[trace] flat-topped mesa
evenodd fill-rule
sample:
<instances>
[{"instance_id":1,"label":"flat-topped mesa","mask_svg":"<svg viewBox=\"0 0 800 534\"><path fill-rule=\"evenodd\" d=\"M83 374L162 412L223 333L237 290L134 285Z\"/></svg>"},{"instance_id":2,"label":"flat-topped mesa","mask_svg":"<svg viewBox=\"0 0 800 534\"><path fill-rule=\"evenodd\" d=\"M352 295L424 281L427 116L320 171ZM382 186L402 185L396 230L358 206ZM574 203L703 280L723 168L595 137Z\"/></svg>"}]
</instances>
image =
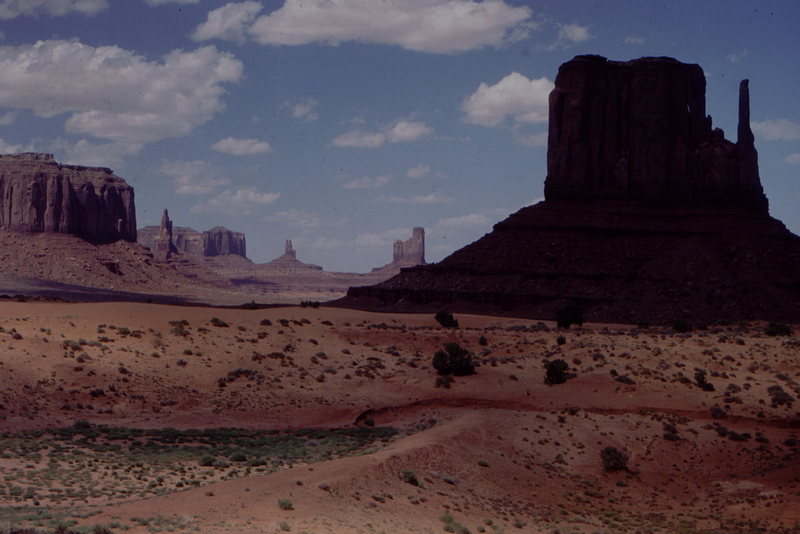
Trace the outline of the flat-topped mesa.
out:
<instances>
[{"instance_id":1,"label":"flat-topped mesa","mask_svg":"<svg viewBox=\"0 0 800 534\"><path fill-rule=\"evenodd\" d=\"M643 58L624 62L608 60L600 56L578 56L560 67L550 99L548 150L548 173L545 185L545 199L558 202L619 201L628 203L683 206L702 205L741 209L766 213L769 207L759 179L756 151L749 123L749 95L747 79L740 86L738 141L733 143L725 139L722 130L712 128L712 122L705 109L705 78L700 65L683 63L671 58Z\"/></svg>"},{"instance_id":2,"label":"flat-topped mesa","mask_svg":"<svg viewBox=\"0 0 800 534\"><path fill-rule=\"evenodd\" d=\"M110 243L120 240L135 242L137 236L133 188L107 168L58 164L52 154L23 153L10 155L0 155L0 227L18 231L74 234L94 244Z\"/></svg>"},{"instance_id":3,"label":"flat-topped mesa","mask_svg":"<svg viewBox=\"0 0 800 534\"><path fill-rule=\"evenodd\" d=\"M202 236L203 248L203 256L237 255L246 257L246 247L245 234L240 232L235 232L221 226L218 226L203 232Z\"/></svg>"}]
</instances>

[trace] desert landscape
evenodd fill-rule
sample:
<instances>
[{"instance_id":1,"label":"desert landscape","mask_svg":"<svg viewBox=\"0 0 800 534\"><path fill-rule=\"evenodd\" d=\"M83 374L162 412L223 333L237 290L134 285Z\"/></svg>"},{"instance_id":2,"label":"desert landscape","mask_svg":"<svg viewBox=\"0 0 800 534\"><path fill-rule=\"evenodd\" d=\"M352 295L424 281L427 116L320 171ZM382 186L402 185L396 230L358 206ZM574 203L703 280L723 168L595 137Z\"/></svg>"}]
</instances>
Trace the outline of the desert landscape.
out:
<instances>
[{"instance_id":1,"label":"desert landscape","mask_svg":"<svg viewBox=\"0 0 800 534\"><path fill-rule=\"evenodd\" d=\"M148 304L72 304L3 301L2 423L2 526L124 532L795 532L800 524L799 425L794 402L800 392L797 340L776 324L745 323L677 333L673 327L596 324L558 328L555 323L471 315L456 315L459 327L444 327L430 314L398 315L309 306L256 310L215 309ZM475 373L444 381L433 366L433 355L451 342L470 351ZM563 383L546 383L548 363L566 361ZM601 452L611 446L628 460L606 465Z\"/></svg>"},{"instance_id":2,"label":"desert landscape","mask_svg":"<svg viewBox=\"0 0 800 534\"><path fill-rule=\"evenodd\" d=\"M587 50L561 63L553 80L512 71L494 84L467 78L468 64L497 73L593 39L600 26L561 22L519 1L357 2L231 2L212 9L194 0L146 0L138 11L121 2L0 2L0 21L22 18L48 27L30 35L82 35L25 44L17 28L0 26L0 54L0 128L31 131L31 142L1 140L0 205L0 534L242 533L453 534L718 534L800 534L800 240L770 207L767 184L784 211L796 192L781 176L762 185L756 141L800 141L800 125L785 117L751 122L749 70L748 51L719 53L709 69L658 54L618 62ZM136 41L152 55L103 41L168 26L170 33ZM787 174L777 163L799 165L800 155L785 147L768 151L770 173ZM721 121L706 112L708 81L725 96L714 102ZM522 45L543 27L554 33L552 44ZM613 32L626 47L645 46L645 38ZM64 114L65 139L43 137ZM543 197L535 196L533 161L540 162ZM759 92L776 101L789 82ZM104 165L119 162L130 183ZM355 68L370 74L357 91ZM80 22L97 15L97 33ZM715 124L735 125L735 140ZM737 16L760 21L758 10ZM192 51L180 46L210 40Z\"/></svg>"}]
</instances>

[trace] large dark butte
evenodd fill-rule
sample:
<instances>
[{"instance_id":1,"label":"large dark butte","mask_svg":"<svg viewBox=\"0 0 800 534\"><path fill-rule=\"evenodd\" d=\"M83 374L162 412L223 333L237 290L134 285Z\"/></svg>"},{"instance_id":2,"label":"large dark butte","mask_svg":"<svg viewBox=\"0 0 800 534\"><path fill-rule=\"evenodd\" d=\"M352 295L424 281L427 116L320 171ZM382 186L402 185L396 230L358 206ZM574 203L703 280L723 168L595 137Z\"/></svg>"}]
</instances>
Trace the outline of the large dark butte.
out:
<instances>
[{"instance_id":1,"label":"large dark butte","mask_svg":"<svg viewBox=\"0 0 800 534\"><path fill-rule=\"evenodd\" d=\"M678 320L712 323L753 319L800 321L800 239L768 214L768 205L761 186L749 118L749 88L746 80L740 84L738 142L729 142L705 113L705 81L701 67L668 58L645 58L624 62L610 61L598 56L579 56L561 66L550 99L548 166L544 201L522 209L496 225L493 231L438 263L405 269L398 275L375 286L351 288L340 304L356 307L418 311L446 308L455 311L493 312L552 319L558 309L573 302L582 308L587 320L638 323L668 323Z\"/></svg>"}]
</instances>

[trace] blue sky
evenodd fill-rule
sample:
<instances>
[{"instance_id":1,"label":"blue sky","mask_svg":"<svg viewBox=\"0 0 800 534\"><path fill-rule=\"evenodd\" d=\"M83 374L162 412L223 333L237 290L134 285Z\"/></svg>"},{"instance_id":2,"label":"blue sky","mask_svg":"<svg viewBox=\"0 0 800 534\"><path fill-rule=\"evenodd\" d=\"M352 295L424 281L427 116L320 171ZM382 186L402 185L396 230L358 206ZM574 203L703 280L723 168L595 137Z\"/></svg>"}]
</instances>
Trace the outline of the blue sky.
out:
<instances>
[{"instance_id":1,"label":"blue sky","mask_svg":"<svg viewBox=\"0 0 800 534\"><path fill-rule=\"evenodd\" d=\"M752 116L763 182L773 214L800 234L800 105L799 101L800 2L732 0L685 1L355 0L0 0L0 152L37 151L54 153L61 162L111 167L135 188L139 226L157 224L165 207L177 225L203 230L220 224L246 233L250 259L266 262L282 253L284 239L293 239L299 259L335 271L364 271L390 262L394 239L409 237L413 225L427 228L428 261L436 261L487 232L510 213L541 198L546 169L547 96L560 64L579 54L598 54L617 60L660 55L702 65L707 75L707 113L735 141L738 82L750 78Z\"/></svg>"}]
</instances>

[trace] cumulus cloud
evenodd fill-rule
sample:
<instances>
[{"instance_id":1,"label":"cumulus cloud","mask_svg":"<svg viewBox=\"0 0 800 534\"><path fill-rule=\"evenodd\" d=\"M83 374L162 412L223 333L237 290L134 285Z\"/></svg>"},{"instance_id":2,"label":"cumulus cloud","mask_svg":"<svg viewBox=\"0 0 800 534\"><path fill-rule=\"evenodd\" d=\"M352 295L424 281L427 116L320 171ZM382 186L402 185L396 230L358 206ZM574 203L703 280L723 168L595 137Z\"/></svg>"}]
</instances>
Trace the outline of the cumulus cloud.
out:
<instances>
[{"instance_id":1,"label":"cumulus cloud","mask_svg":"<svg viewBox=\"0 0 800 534\"><path fill-rule=\"evenodd\" d=\"M387 139L390 143L415 141L433 133L433 129L423 122L405 121L399 121L390 128L387 133Z\"/></svg>"},{"instance_id":2,"label":"cumulus cloud","mask_svg":"<svg viewBox=\"0 0 800 534\"><path fill-rule=\"evenodd\" d=\"M108 4L107 0L0 0L0 19L5 20L13 19L20 16L33 16L43 14L54 16L63 16L73 12L91 16L107 9Z\"/></svg>"},{"instance_id":3,"label":"cumulus cloud","mask_svg":"<svg viewBox=\"0 0 800 534\"><path fill-rule=\"evenodd\" d=\"M291 209L277 212L266 216L262 219L267 222L284 223L291 227L306 229L315 229L323 226L323 222L319 215L307 211L295 209ZM331 225L325 224L326 227Z\"/></svg>"},{"instance_id":4,"label":"cumulus cloud","mask_svg":"<svg viewBox=\"0 0 800 534\"><path fill-rule=\"evenodd\" d=\"M235 191L224 191L214 197L203 203L194 206L189 210L193 213L213 212L231 214L249 214L258 208L272 203L280 197L280 193L264 192L260 192L253 188L242 188Z\"/></svg>"},{"instance_id":5,"label":"cumulus cloud","mask_svg":"<svg viewBox=\"0 0 800 534\"><path fill-rule=\"evenodd\" d=\"M240 28L248 25L247 32L259 43L269 45L299 45L318 43L334 46L347 41L394 45L410 50L433 53L456 53L488 46L499 46L527 38L535 25L531 20L532 11L528 6L513 7L500 0L405 0L401 2L377 2L373 0L286 0L283 6L266 15L252 19L262 6L257 2L230 3L210 13L207 21L201 25L195 33L195 39L208 39L215 38L237 40L241 38ZM230 25L219 21L232 20Z\"/></svg>"},{"instance_id":6,"label":"cumulus cloud","mask_svg":"<svg viewBox=\"0 0 800 534\"><path fill-rule=\"evenodd\" d=\"M785 161L790 164L795 165L800 165L800 153L793 153L786 157Z\"/></svg>"},{"instance_id":7,"label":"cumulus cloud","mask_svg":"<svg viewBox=\"0 0 800 534\"><path fill-rule=\"evenodd\" d=\"M430 165L422 164L415 167L411 168L406 172L406 176L410 178L421 178L426 176L430 174L431 170Z\"/></svg>"},{"instance_id":8,"label":"cumulus cloud","mask_svg":"<svg viewBox=\"0 0 800 534\"><path fill-rule=\"evenodd\" d=\"M310 122L318 119L318 115L314 110L318 105L318 101L312 98L306 98L301 101L296 103L292 107L292 114L294 118L301 119Z\"/></svg>"},{"instance_id":9,"label":"cumulus cloud","mask_svg":"<svg viewBox=\"0 0 800 534\"><path fill-rule=\"evenodd\" d=\"M559 34L558 38L561 43L567 42L573 44L585 41L592 37L588 27L575 24L559 24Z\"/></svg>"},{"instance_id":10,"label":"cumulus cloud","mask_svg":"<svg viewBox=\"0 0 800 534\"><path fill-rule=\"evenodd\" d=\"M193 40L223 39L243 43L247 40L247 31L253 23L257 14L264 8L260 2L252 1L247 1L239 3L229 3L210 12L206 21L195 29L192 35Z\"/></svg>"},{"instance_id":11,"label":"cumulus cloud","mask_svg":"<svg viewBox=\"0 0 800 534\"><path fill-rule=\"evenodd\" d=\"M627 36L624 40L625 45L626 44L631 44L638 45L643 44L645 43L645 39L641 37L633 36Z\"/></svg>"},{"instance_id":12,"label":"cumulus cloud","mask_svg":"<svg viewBox=\"0 0 800 534\"><path fill-rule=\"evenodd\" d=\"M433 133L433 129L423 122L417 121L399 120L386 127L381 132L365 132L359 129L338 136L332 141L332 145L338 147L350 147L377 148L387 143L410 142L418 140Z\"/></svg>"},{"instance_id":13,"label":"cumulus cloud","mask_svg":"<svg viewBox=\"0 0 800 534\"><path fill-rule=\"evenodd\" d=\"M520 144L533 147L542 147L547 146L548 136L548 132L542 132L531 134L523 134L516 132L513 137L513 142Z\"/></svg>"},{"instance_id":14,"label":"cumulus cloud","mask_svg":"<svg viewBox=\"0 0 800 534\"><path fill-rule=\"evenodd\" d=\"M114 46L92 47L76 41L50 40L19 46L0 46L0 106L30 110L44 118L70 113L65 125L68 132L88 135L117 142L144 143L185 135L224 109L224 83L238 82L243 76L242 62L210 45L191 51L176 50L167 54L162 61L151 61L130 51Z\"/></svg>"},{"instance_id":15,"label":"cumulus cloud","mask_svg":"<svg viewBox=\"0 0 800 534\"><path fill-rule=\"evenodd\" d=\"M346 189L366 189L382 187L391 181L391 175L382 175L374 178L366 177L359 178L343 184L342 187Z\"/></svg>"},{"instance_id":16,"label":"cumulus cloud","mask_svg":"<svg viewBox=\"0 0 800 534\"><path fill-rule=\"evenodd\" d=\"M271 152L272 149L268 142L250 138L239 139L237 138L229 137L219 141L210 147L219 152L237 156L244 155L251 155Z\"/></svg>"},{"instance_id":17,"label":"cumulus cloud","mask_svg":"<svg viewBox=\"0 0 800 534\"><path fill-rule=\"evenodd\" d=\"M531 79L517 72L513 72L492 86L482 82L476 91L465 99L462 105L462 109L466 114L465 121L486 126L497 126L508 117L519 123L539 123L547 121L549 110L549 94L555 84L547 78Z\"/></svg>"},{"instance_id":18,"label":"cumulus cloud","mask_svg":"<svg viewBox=\"0 0 800 534\"><path fill-rule=\"evenodd\" d=\"M776 119L750 123L751 127L755 134L769 141L792 141L800 139L800 124L785 118Z\"/></svg>"},{"instance_id":19,"label":"cumulus cloud","mask_svg":"<svg viewBox=\"0 0 800 534\"><path fill-rule=\"evenodd\" d=\"M59 138L53 143L54 151L64 155L59 158L63 163L80 165L116 168L121 166L125 158L139 152L143 145L139 143L117 142L98 143L83 139L76 142L69 142Z\"/></svg>"},{"instance_id":20,"label":"cumulus cloud","mask_svg":"<svg viewBox=\"0 0 800 534\"><path fill-rule=\"evenodd\" d=\"M173 179L176 193L182 195L198 195L211 193L221 186L228 184L228 180L224 178L221 171L210 163L202 161L169 161L164 163L159 167L158 172Z\"/></svg>"}]
</instances>

